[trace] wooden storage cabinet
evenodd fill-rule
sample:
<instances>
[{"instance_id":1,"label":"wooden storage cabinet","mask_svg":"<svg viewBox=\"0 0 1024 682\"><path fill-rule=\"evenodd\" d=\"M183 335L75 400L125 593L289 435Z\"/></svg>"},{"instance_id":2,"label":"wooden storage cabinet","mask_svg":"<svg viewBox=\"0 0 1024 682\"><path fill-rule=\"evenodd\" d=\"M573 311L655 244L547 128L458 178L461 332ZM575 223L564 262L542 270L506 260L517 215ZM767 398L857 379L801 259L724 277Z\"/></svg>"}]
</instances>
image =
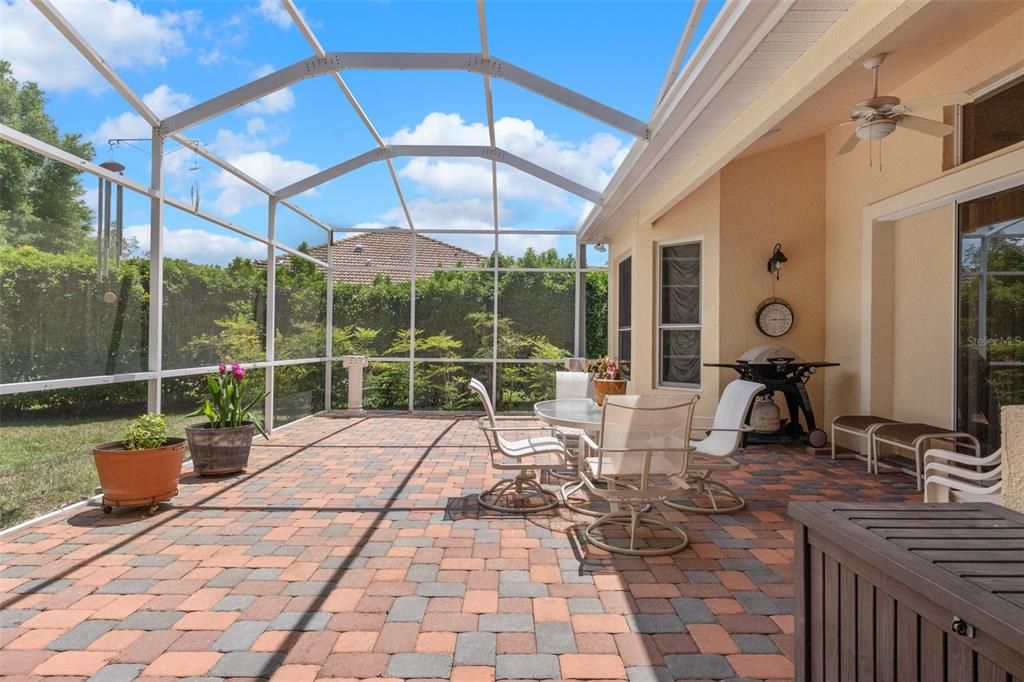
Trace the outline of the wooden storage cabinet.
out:
<instances>
[{"instance_id":1,"label":"wooden storage cabinet","mask_svg":"<svg viewBox=\"0 0 1024 682\"><path fill-rule=\"evenodd\" d=\"M796 616L795 647L797 680L813 681L946 682L1024 682L1024 515L990 504L871 504L798 502L790 504L790 515L795 519L795 564Z\"/></svg>"}]
</instances>

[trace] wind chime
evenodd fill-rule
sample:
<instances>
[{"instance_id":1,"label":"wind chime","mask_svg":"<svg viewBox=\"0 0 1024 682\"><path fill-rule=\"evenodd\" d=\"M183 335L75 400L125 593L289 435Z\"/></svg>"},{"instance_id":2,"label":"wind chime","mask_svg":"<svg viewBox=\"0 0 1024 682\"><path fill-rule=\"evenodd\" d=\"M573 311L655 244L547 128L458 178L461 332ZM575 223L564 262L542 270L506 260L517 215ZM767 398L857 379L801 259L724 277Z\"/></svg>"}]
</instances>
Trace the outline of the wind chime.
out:
<instances>
[{"instance_id":1,"label":"wind chime","mask_svg":"<svg viewBox=\"0 0 1024 682\"><path fill-rule=\"evenodd\" d=\"M190 188L190 196L192 208L194 212L198 213L200 206L200 187L198 177L199 172L201 168L199 164L198 146L199 142L194 142L195 146L193 149L193 158L192 165L187 169L192 175L192 182Z\"/></svg>"},{"instance_id":2,"label":"wind chime","mask_svg":"<svg viewBox=\"0 0 1024 682\"><path fill-rule=\"evenodd\" d=\"M116 184L111 180L101 176L98 180L97 219L97 282L101 283L109 277L112 261L114 267L119 266L123 247L124 230L123 219L123 186ZM115 173L123 175L125 165L112 160L100 163L101 167ZM112 291L103 297L113 296Z\"/></svg>"}]
</instances>

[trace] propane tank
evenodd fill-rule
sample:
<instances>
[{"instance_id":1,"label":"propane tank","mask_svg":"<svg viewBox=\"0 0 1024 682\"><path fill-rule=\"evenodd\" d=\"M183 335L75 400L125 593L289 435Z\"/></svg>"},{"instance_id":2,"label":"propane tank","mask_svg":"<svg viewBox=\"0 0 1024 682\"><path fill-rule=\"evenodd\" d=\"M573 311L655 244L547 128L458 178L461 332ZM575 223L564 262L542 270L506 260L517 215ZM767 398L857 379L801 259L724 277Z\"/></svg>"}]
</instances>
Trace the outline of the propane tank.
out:
<instances>
[{"instance_id":1,"label":"propane tank","mask_svg":"<svg viewBox=\"0 0 1024 682\"><path fill-rule=\"evenodd\" d=\"M770 434L775 433L781 428L781 414L778 406L771 395L763 395L756 399L752 408L750 422L751 426L756 432L764 434Z\"/></svg>"}]
</instances>

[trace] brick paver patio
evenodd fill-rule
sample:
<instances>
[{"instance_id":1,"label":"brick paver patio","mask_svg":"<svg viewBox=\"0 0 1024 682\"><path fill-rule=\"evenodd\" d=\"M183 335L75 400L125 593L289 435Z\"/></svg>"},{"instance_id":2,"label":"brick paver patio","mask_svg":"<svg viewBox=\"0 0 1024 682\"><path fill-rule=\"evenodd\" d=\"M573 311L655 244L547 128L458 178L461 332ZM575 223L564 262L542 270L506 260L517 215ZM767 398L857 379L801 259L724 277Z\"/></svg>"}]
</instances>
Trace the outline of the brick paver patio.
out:
<instances>
[{"instance_id":1,"label":"brick paver patio","mask_svg":"<svg viewBox=\"0 0 1024 682\"><path fill-rule=\"evenodd\" d=\"M276 432L269 444L256 446L248 474L218 479L183 478L180 496L152 517L120 510L108 517L95 508L80 509L0 538L0 675L7 679L127 680L272 678L276 680L351 679L627 679L638 682L678 679L785 679L792 676L792 533L784 509L792 499L900 500L914 497L909 477L867 477L859 461L834 462L791 449L753 447L743 456L744 468L726 480L748 497L748 510L728 517L664 513L688 531L692 545L674 557L613 558L581 542L579 531L587 520L562 509L526 517L503 517L479 510L469 496L494 480L475 419L400 416L359 419L313 418Z\"/></svg>"}]
</instances>

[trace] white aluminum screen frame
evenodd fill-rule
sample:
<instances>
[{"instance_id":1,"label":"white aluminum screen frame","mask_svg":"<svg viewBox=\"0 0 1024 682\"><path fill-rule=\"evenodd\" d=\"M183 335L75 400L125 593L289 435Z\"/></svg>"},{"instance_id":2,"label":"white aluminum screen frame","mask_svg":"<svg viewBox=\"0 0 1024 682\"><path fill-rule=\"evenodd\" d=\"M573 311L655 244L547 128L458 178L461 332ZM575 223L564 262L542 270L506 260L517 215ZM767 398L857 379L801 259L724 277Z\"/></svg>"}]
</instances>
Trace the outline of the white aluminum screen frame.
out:
<instances>
[{"instance_id":1,"label":"white aluminum screen frame","mask_svg":"<svg viewBox=\"0 0 1024 682\"><path fill-rule=\"evenodd\" d=\"M265 369L268 394L264 414L268 431L274 427L274 368L313 363L325 363L325 407L330 410L331 364L341 360L332 353L334 266L331 252L335 233L356 232L349 228L334 228L288 200L299 191L275 191L181 134L184 129L302 79L330 73L379 147L359 157L386 162L412 237L410 324L410 355L406 358L371 358L382 361L409 362L410 383L409 410L414 410L415 362L483 363L492 365L492 395L497 387L497 367L502 364L557 363L561 361L497 358L498 289L501 272L535 271L572 273L575 277L575 305L574 356L585 354L585 273L606 271L606 267L587 267L585 246L579 242L577 230L501 230L498 219L497 162L506 163L599 205L603 194L499 148L496 143L490 78L503 78L624 131L644 142L649 139L649 124L490 55L483 0L477 0L481 45L480 53L362 53L326 52L292 0L280 0L314 52L314 56L161 121L49 0L31 0L35 7L151 127L151 175L148 187L1 124L1 139L150 198L150 288L147 371L0 384L0 395L138 381L148 381L148 410L160 411L162 379L204 374L216 369L209 366L167 370L163 368L163 206L170 205L220 227L267 245L266 360L242 364L246 368ZM563 235L575 237L575 268L503 268L496 261L493 269L494 343L492 358L420 358L415 355L416 259L416 234L492 234L497 255L501 235ZM345 68L392 69L398 68L462 70L481 75L488 117L489 145L482 147L388 147L340 75ZM405 156L475 156L492 161L493 230L415 229L391 158ZM178 143L267 196L267 237L262 236L165 194L163 186L163 149L168 139ZM279 251L323 267L327 292L324 357L280 360L274 356L276 269ZM280 204L324 231L327 244L326 263L277 240L275 219ZM681 58L704 4L697 0L665 82L679 69ZM311 187L323 184L308 177L304 182Z\"/></svg>"}]
</instances>

